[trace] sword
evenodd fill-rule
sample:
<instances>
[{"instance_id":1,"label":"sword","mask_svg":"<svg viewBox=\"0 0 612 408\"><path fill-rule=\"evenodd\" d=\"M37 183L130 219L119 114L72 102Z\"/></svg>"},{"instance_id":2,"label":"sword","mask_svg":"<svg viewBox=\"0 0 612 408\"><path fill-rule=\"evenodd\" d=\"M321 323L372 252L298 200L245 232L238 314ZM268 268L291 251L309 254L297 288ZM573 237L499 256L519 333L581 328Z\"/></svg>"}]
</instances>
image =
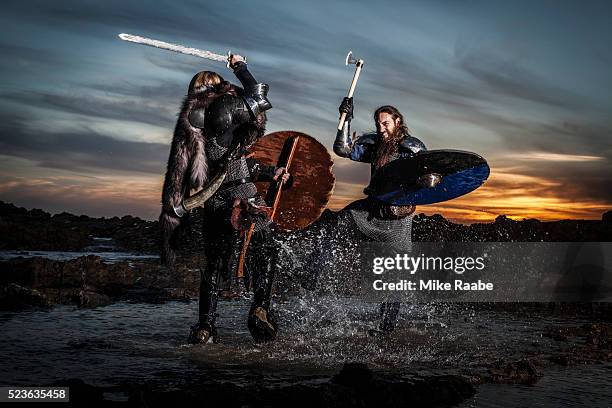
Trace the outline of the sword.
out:
<instances>
[{"instance_id":1,"label":"sword","mask_svg":"<svg viewBox=\"0 0 612 408\"><path fill-rule=\"evenodd\" d=\"M200 50L196 48L181 46L183 45L173 44L158 40L148 38L129 34L122 33L117 36L122 40L145 45L157 48L194 56L215 61L226 62L226 65L229 69L229 62L231 55L231 51L228 51L227 55L223 55L204 50Z\"/></svg>"}]
</instances>

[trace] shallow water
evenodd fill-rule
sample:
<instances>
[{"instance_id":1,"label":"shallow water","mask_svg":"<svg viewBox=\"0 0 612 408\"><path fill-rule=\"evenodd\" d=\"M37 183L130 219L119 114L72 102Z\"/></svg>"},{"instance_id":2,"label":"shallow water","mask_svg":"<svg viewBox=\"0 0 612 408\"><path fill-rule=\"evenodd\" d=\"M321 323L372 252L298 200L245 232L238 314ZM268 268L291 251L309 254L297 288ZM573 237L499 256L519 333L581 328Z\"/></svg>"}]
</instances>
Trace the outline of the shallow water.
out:
<instances>
[{"instance_id":1,"label":"shallow water","mask_svg":"<svg viewBox=\"0 0 612 408\"><path fill-rule=\"evenodd\" d=\"M555 368L547 370L545 375L534 385L506 385L502 386L489 384L481 385L476 395L458 406L462 408L474 407L491 408L503 406L516 407L595 407L608 408L612 406L612 364L580 366L567 368Z\"/></svg>"},{"instance_id":2,"label":"shallow water","mask_svg":"<svg viewBox=\"0 0 612 408\"><path fill-rule=\"evenodd\" d=\"M67 261L78 258L82 256L94 255L99 257L106 263L116 263L121 261L158 259L159 255L147 254L142 254L120 251L112 238L106 237L92 237L92 245L85 248L81 251L61 251L17 250L0 250L0 260L8 260L18 258L30 258L41 257L58 261Z\"/></svg>"},{"instance_id":3,"label":"shallow water","mask_svg":"<svg viewBox=\"0 0 612 408\"><path fill-rule=\"evenodd\" d=\"M126 252L105 251L101 252L99 250L85 251L21 251L13 250L9 251L5 250L0 252L0 260L7 260L19 258L31 258L40 257L58 261L67 261L84 256L93 255L100 257L104 262L110 264L128 260L139 260L158 259L160 256L145 254L137 254Z\"/></svg>"},{"instance_id":4,"label":"shallow water","mask_svg":"<svg viewBox=\"0 0 612 408\"><path fill-rule=\"evenodd\" d=\"M275 304L281 331L276 342L259 346L253 344L245 324L249 299L220 302L218 323L221 343L190 347L186 342L189 329L197 314L197 302L169 302L164 304L120 303L94 309L80 309L68 306L58 306L49 310L0 313L0 359L2 367L0 385L39 385L62 379L79 378L90 384L108 386L127 381L147 381L160 384L166 389L179 386L191 377L222 379L238 384L251 379L254 373L276 383L292 378L336 373L344 362L359 361L368 363L371 367L416 372L453 373L465 367L474 367L503 358L519 357L528 350L556 348L554 340L541 336L542 331L551 326L575 326L585 322L573 319L529 317L522 318L499 312L475 312L467 307L436 305L405 305L401 311L399 328L387 339L367 337L367 329L375 326L377 319L377 305L346 298L305 295ZM608 364L548 370L536 386L481 385L477 396L462 406L608 406L612 387L612 366Z\"/></svg>"}]
</instances>

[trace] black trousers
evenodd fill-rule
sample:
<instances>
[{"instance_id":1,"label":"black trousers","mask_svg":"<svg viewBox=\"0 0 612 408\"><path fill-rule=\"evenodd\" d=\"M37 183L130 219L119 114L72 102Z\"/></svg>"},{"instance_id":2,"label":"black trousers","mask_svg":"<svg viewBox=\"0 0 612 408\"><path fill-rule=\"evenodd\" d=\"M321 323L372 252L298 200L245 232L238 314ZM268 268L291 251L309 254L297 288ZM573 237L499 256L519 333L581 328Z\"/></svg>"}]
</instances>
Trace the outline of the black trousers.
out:
<instances>
[{"instance_id":1,"label":"black trousers","mask_svg":"<svg viewBox=\"0 0 612 408\"><path fill-rule=\"evenodd\" d=\"M223 209L205 214L203 227L204 249L207 263L200 270L201 275L199 307L199 323L213 326L217 316L216 312L220 288L233 280L242 244L242 239L239 232L232 227L229 221L229 212ZM274 233L272 227L267 227L253 233L245 262L245 275L253 289L254 294L251 310L257 307L262 307L269 311L273 284L277 269L278 250L274 238Z\"/></svg>"}]
</instances>

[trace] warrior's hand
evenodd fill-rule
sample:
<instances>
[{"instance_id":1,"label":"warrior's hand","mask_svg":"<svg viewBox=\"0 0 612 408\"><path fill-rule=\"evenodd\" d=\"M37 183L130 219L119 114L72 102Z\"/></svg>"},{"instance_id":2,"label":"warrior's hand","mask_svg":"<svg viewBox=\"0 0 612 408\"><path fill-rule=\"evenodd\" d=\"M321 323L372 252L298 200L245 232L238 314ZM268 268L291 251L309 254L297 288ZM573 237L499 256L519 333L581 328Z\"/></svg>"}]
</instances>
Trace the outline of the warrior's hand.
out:
<instances>
[{"instance_id":1,"label":"warrior's hand","mask_svg":"<svg viewBox=\"0 0 612 408\"><path fill-rule=\"evenodd\" d=\"M236 54L231 54L229 57L229 64L232 69L236 67L236 65L240 62L246 63L246 59L240 55Z\"/></svg>"},{"instance_id":2,"label":"warrior's hand","mask_svg":"<svg viewBox=\"0 0 612 408\"><path fill-rule=\"evenodd\" d=\"M276 169L275 174L273 178L274 181L277 181L280 177L282 181L283 184L286 184L289 180L291 176L289 172L287 171L285 167L280 167Z\"/></svg>"},{"instance_id":3,"label":"warrior's hand","mask_svg":"<svg viewBox=\"0 0 612 408\"><path fill-rule=\"evenodd\" d=\"M351 98L345 97L339 107L339 114L346 113L346 120L349 121L353 118L353 99L354 98L350 97Z\"/></svg>"}]
</instances>

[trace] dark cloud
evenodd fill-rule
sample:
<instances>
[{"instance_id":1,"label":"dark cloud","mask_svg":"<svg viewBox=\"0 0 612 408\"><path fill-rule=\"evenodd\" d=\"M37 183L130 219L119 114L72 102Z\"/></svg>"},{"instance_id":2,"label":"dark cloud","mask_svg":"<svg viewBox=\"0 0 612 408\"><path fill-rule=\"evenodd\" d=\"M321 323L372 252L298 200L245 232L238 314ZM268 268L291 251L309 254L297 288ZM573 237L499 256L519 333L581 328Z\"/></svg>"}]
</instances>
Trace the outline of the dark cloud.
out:
<instances>
[{"instance_id":1,"label":"dark cloud","mask_svg":"<svg viewBox=\"0 0 612 408\"><path fill-rule=\"evenodd\" d=\"M458 63L460 67L479 81L477 88L482 92L483 90L521 99L573 110L585 110L589 108L588 101L578 94L562 87L551 84L546 77L539 75L516 62L512 53L504 53L471 48L458 51Z\"/></svg>"},{"instance_id":2,"label":"dark cloud","mask_svg":"<svg viewBox=\"0 0 612 408\"><path fill-rule=\"evenodd\" d=\"M141 98L146 101L159 103L164 105L168 103L180 104L180 99L186 95L187 87L185 83L178 81L171 81L167 80L157 83L136 84L128 80L108 83L81 84L82 89L86 89L98 91L118 96Z\"/></svg>"},{"instance_id":3,"label":"dark cloud","mask_svg":"<svg viewBox=\"0 0 612 408\"><path fill-rule=\"evenodd\" d=\"M223 69L223 64L195 58L170 52L163 53L159 51L153 50L144 53L144 59L153 65L157 67L181 73L188 77L192 76L199 71L208 70L216 71L218 69Z\"/></svg>"},{"instance_id":4,"label":"dark cloud","mask_svg":"<svg viewBox=\"0 0 612 408\"><path fill-rule=\"evenodd\" d=\"M115 98L111 100L97 96L80 94L69 95L43 92L29 92L23 93L0 94L0 98L24 105L28 108L38 108L49 109L67 113L83 115L95 118L101 118L136 122L164 127L171 129L176 119L176 114L155 97L147 100L143 99ZM177 99L175 103L178 112L180 100Z\"/></svg>"},{"instance_id":5,"label":"dark cloud","mask_svg":"<svg viewBox=\"0 0 612 408\"><path fill-rule=\"evenodd\" d=\"M47 50L14 45L12 44L0 43L0 52L4 57L1 59L0 68L14 71L16 66L21 67L35 63L40 67L50 65L64 65L65 61L59 56Z\"/></svg>"},{"instance_id":6,"label":"dark cloud","mask_svg":"<svg viewBox=\"0 0 612 408\"><path fill-rule=\"evenodd\" d=\"M79 132L69 132L55 133L46 129L30 130L25 126L27 118L18 118L0 117L0 150L6 155L32 160L42 167L61 169L77 172L109 174L109 172L127 172L146 173L158 175L163 173L169 150L169 145L154 143L146 143L118 140L85 128Z\"/></svg>"}]
</instances>

